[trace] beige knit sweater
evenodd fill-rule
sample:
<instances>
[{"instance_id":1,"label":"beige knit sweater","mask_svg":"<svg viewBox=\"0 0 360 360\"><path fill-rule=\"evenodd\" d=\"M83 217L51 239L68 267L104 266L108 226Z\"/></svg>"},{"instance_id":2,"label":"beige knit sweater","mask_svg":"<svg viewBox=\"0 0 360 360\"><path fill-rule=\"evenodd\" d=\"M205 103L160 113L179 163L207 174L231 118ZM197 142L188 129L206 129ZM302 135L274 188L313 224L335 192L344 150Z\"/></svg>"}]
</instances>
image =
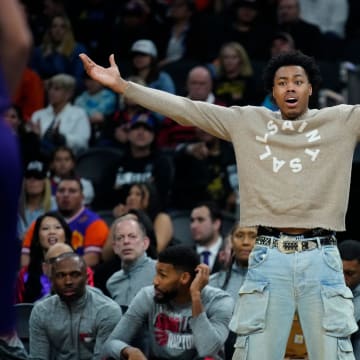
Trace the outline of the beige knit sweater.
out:
<instances>
[{"instance_id":1,"label":"beige knit sweater","mask_svg":"<svg viewBox=\"0 0 360 360\"><path fill-rule=\"evenodd\" d=\"M273 112L263 107L246 106L226 108L203 102L198 102L131 83L125 93L126 97L149 109L163 114L183 125L194 125L218 137L232 142L235 150L240 184L240 223L244 226L259 225L277 227L308 228L320 227L337 231L345 231L345 218L348 202L353 152L360 134L360 105L342 105L321 109L309 110L298 119L293 121L283 120L279 112Z\"/></svg>"}]
</instances>

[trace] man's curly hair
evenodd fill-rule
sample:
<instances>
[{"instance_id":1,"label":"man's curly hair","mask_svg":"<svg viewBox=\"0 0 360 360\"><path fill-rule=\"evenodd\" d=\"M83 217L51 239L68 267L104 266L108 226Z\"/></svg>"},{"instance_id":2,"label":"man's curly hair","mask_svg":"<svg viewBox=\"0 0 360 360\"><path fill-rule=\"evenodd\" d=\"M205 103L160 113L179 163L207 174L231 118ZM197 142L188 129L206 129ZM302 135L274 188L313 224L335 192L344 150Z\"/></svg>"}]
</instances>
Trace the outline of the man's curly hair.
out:
<instances>
[{"instance_id":1,"label":"man's curly hair","mask_svg":"<svg viewBox=\"0 0 360 360\"><path fill-rule=\"evenodd\" d=\"M308 78L310 83L314 89L318 89L320 85L321 81L321 76L319 68L315 60L311 57L306 55L299 51L293 51L289 52L283 53L270 59L264 70L263 77L265 90L271 94L274 83L274 77L276 72L280 67L285 66L299 66L303 68Z\"/></svg>"}]
</instances>

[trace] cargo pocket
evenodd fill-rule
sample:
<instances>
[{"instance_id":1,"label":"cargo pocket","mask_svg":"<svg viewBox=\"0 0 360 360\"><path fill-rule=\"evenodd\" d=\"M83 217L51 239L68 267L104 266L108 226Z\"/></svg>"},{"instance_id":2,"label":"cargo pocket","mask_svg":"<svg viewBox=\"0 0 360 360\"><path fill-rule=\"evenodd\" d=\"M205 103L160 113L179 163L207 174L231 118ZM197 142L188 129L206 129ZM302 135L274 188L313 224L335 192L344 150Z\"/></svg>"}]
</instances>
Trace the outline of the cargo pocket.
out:
<instances>
[{"instance_id":1,"label":"cargo pocket","mask_svg":"<svg viewBox=\"0 0 360 360\"><path fill-rule=\"evenodd\" d=\"M261 281L245 280L239 291L239 296L236 302L233 316L229 326L232 331L239 335L246 335L263 331L265 327L266 315L268 306L269 296L268 282Z\"/></svg>"},{"instance_id":2,"label":"cargo pocket","mask_svg":"<svg viewBox=\"0 0 360 360\"><path fill-rule=\"evenodd\" d=\"M235 350L234 351L233 355L232 360L246 360L248 357L248 336L238 336L234 345Z\"/></svg>"},{"instance_id":3,"label":"cargo pocket","mask_svg":"<svg viewBox=\"0 0 360 360\"><path fill-rule=\"evenodd\" d=\"M339 338L338 341L338 351L337 349L338 355L338 360L352 360L356 359L354 357L353 350L351 342L349 338Z\"/></svg>"},{"instance_id":4,"label":"cargo pocket","mask_svg":"<svg viewBox=\"0 0 360 360\"><path fill-rule=\"evenodd\" d=\"M354 316L353 295L350 289L343 285L327 285L323 284L321 287L321 294L324 312L323 321L323 327L327 335L339 338L345 338L357 330L357 325Z\"/></svg>"}]
</instances>

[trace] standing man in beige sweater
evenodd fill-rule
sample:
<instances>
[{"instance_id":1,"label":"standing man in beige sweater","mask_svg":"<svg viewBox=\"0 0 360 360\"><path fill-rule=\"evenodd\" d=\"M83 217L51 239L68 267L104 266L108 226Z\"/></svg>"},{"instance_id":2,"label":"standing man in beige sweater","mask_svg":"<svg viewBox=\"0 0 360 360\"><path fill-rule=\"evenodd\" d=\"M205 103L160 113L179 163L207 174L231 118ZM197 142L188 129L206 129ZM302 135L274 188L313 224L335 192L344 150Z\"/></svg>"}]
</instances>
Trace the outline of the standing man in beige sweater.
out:
<instances>
[{"instance_id":1,"label":"standing man in beige sweater","mask_svg":"<svg viewBox=\"0 0 360 360\"><path fill-rule=\"evenodd\" d=\"M239 292L239 296L230 328L238 335L233 360L279 360L283 357L294 314L297 309L301 321L310 360L321 360L354 359L349 335L358 328L354 319L351 291L344 284L341 261L336 244L335 232L345 230L345 218L348 202L353 151L360 136L360 106L342 105L317 110L308 108L309 98L320 79L319 70L312 58L298 52L280 55L270 60L265 70L265 85L281 110L274 112L262 107L247 106L221 107L203 102L194 101L151 89L126 81L122 78L112 54L110 58L110 67L105 68L96 64L84 54L80 55L86 70L91 77L144 107L163 114L183 125L194 125L218 137L232 142L236 155L240 182L240 226L258 226L258 235L255 246L250 256L247 277Z\"/></svg>"}]
</instances>

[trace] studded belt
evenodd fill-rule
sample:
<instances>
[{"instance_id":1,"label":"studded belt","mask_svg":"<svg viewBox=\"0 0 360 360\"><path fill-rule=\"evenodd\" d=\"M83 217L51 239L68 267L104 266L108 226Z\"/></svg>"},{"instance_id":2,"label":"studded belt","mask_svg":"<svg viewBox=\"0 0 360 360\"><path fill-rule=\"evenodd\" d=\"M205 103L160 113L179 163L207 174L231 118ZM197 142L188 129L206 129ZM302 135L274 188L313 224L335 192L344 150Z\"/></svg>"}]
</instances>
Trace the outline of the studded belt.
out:
<instances>
[{"instance_id":1,"label":"studded belt","mask_svg":"<svg viewBox=\"0 0 360 360\"><path fill-rule=\"evenodd\" d=\"M277 248L280 252L285 253L290 253L306 251L315 249L320 247L324 245L337 245L337 241L334 235L322 236L315 237L303 239L299 239L293 236L286 234L285 236L284 234L279 237L264 235L258 236L256 240L256 244L273 248Z\"/></svg>"}]
</instances>

